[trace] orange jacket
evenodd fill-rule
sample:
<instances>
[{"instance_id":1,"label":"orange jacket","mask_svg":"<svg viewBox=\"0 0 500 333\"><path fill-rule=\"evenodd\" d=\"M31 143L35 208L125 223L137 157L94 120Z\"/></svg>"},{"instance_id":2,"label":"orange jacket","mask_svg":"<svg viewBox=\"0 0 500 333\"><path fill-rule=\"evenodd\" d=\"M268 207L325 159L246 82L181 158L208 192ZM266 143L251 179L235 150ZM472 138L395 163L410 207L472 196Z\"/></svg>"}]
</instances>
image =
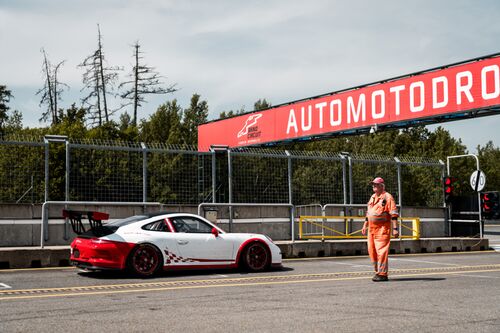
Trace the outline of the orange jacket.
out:
<instances>
[{"instance_id":1,"label":"orange jacket","mask_svg":"<svg viewBox=\"0 0 500 333\"><path fill-rule=\"evenodd\" d=\"M391 217L397 217L399 216L395 201L391 194L387 192L383 191L380 195L373 194L369 201L367 205L367 215L368 221L373 222L387 222L391 220Z\"/></svg>"}]
</instances>

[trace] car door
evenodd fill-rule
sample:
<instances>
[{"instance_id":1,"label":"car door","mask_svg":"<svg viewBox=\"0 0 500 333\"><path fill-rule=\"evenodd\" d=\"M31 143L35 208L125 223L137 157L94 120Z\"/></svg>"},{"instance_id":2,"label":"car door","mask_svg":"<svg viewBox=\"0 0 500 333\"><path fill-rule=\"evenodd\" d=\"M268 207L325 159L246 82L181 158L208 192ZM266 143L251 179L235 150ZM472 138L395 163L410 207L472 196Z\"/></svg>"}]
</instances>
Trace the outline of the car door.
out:
<instances>
[{"instance_id":1,"label":"car door","mask_svg":"<svg viewBox=\"0 0 500 333\"><path fill-rule=\"evenodd\" d=\"M166 219L161 219L147 224L142 227L143 232L146 236L147 241L152 243L158 247L162 252L164 260L163 265L165 266L177 264L177 261L175 260L177 253L179 253L177 242L175 237L176 233L172 232L169 227Z\"/></svg>"},{"instance_id":2,"label":"car door","mask_svg":"<svg viewBox=\"0 0 500 333\"><path fill-rule=\"evenodd\" d=\"M191 216L178 216L170 219L175 230L176 230L177 244L180 254L185 259L190 260L192 264L202 265L211 264L229 264L234 262L233 253L234 243L226 239L225 234L221 233L217 237L211 233L213 227L201 219Z\"/></svg>"}]
</instances>

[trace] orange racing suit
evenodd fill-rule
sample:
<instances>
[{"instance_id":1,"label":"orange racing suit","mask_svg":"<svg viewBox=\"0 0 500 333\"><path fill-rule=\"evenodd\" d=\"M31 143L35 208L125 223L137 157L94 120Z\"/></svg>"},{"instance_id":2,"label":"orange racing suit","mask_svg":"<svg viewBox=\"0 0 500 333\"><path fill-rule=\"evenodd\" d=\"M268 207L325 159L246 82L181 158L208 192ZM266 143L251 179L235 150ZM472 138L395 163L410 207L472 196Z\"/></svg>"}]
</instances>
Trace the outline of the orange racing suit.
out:
<instances>
[{"instance_id":1,"label":"orange racing suit","mask_svg":"<svg viewBox=\"0 0 500 333\"><path fill-rule=\"evenodd\" d=\"M398 211L394 199L391 194L384 191L379 195L373 194L367 205L368 234L367 238L368 242L368 252L376 274L383 276L388 276L388 257L390 244L391 230L391 218L394 219L398 217Z\"/></svg>"}]
</instances>

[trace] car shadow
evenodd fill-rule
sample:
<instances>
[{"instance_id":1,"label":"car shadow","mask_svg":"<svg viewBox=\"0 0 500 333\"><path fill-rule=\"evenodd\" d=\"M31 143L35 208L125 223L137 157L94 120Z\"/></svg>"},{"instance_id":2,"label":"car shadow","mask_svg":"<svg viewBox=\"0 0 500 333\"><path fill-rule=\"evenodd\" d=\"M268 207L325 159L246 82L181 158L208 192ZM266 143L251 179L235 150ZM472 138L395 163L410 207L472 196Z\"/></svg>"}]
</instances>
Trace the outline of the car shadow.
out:
<instances>
[{"instance_id":1,"label":"car shadow","mask_svg":"<svg viewBox=\"0 0 500 333\"><path fill-rule=\"evenodd\" d=\"M161 271L150 277L139 277L125 271L107 270L98 271L100 270L92 271L80 270L77 274L83 277L101 280L111 280L115 279L128 280L151 280L157 278L191 277L199 276L222 275L227 275L233 277L250 274L250 273L240 269L187 269L185 270L167 270ZM292 271L295 269L288 267L282 267L278 268L272 268L261 273L278 272L283 272ZM260 273L252 273L256 275Z\"/></svg>"},{"instance_id":2,"label":"car shadow","mask_svg":"<svg viewBox=\"0 0 500 333\"><path fill-rule=\"evenodd\" d=\"M421 281L428 282L435 281L439 281L446 280L446 278L441 278L423 277L413 277L411 278L390 278L389 281L398 282L404 282Z\"/></svg>"}]
</instances>

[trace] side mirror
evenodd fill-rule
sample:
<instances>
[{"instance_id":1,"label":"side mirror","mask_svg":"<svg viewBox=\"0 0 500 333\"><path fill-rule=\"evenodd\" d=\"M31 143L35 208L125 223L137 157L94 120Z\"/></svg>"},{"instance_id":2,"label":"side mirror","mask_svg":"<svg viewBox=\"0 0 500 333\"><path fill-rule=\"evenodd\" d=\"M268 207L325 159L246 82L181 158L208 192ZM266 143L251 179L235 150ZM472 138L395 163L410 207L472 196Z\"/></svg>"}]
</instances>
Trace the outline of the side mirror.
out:
<instances>
[{"instance_id":1,"label":"side mirror","mask_svg":"<svg viewBox=\"0 0 500 333\"><path fill-rule=\"evenodd\" d=\"M219 233L218 229L214 228L212 228L211 233L216 237L220 236L219 235Z\"/></svg>"}]
</instances>

